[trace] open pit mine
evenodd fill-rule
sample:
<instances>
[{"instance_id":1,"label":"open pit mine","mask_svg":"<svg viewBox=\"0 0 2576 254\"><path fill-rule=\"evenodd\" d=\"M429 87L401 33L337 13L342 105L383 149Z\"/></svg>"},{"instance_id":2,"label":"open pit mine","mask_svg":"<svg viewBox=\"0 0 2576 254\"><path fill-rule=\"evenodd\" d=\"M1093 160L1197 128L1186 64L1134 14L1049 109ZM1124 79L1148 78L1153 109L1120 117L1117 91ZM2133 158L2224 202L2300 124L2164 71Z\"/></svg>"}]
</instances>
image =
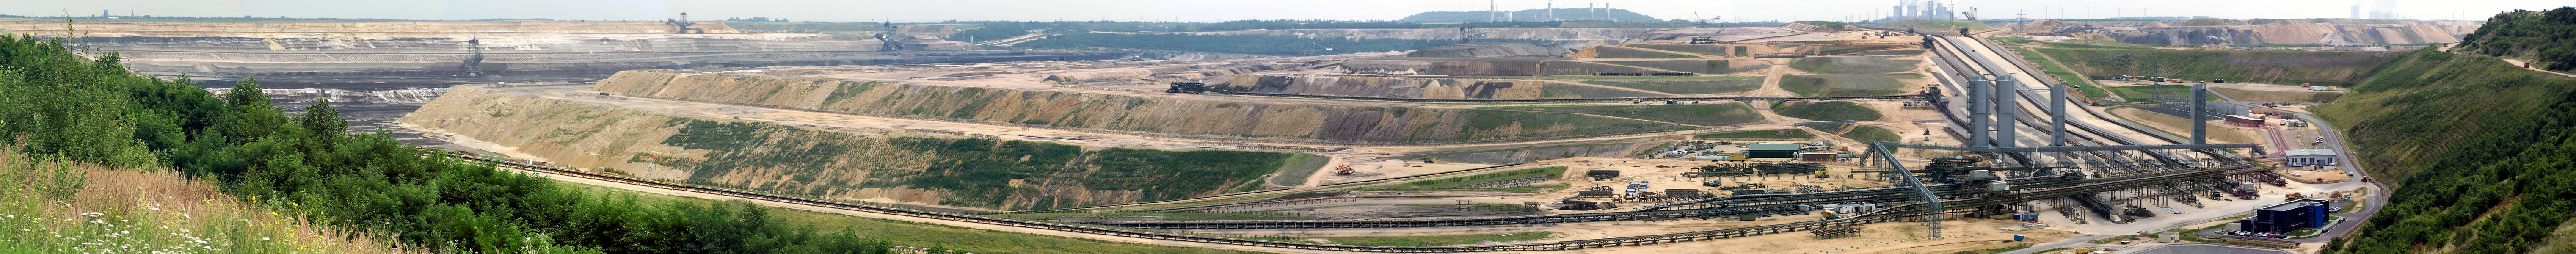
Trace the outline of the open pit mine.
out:
<instances>
[{"instance_id":1,"label":"open pit mine","mask_svg":"<svg viewBox=\"0 0 2576 254\"><path fill-rule=\"evenodd\" d=\"M915 24L871 33L776 33L739 30L722 22L472 22L97 22L70 31L85 45L112 51L141 74L194 77L215 90L254 77L280 100L412 105L367 112L362 129L388 129L407 142L538 174L595 180L608 187L752 200L796 209L1109 241L1266 252L1321 253L1375 252L1728 253L1962 252L2161 230L2147 225L2215 226L2217 217L2280 201L2245 196L2256 190L2347 193L2332 183L2277 183L2279 175L2239 151L2255 144L2208 142L2203 122L2182 119L2215 107L2153 105L2170 117L2146 119L2146 94L2069 84L2027 44L2404 44L2451 42L2467 31L2455 24L2345 24L1989 23L1982 36L1890 26L1793 23L1770 27L1305 29L1132 33L1459 41L1417 50L1306 56L1269 56L1149 49L1034 50L1004 44L1046 40L1044 33L982 43L941 40L957 27ZM0 29L31 34L65 33L57 22L0 22ZM1407 237L1476 239L1432 244L1370 240ZM2209 89L2154 86L2160 92Z\"/></svg>"}]
</instances>

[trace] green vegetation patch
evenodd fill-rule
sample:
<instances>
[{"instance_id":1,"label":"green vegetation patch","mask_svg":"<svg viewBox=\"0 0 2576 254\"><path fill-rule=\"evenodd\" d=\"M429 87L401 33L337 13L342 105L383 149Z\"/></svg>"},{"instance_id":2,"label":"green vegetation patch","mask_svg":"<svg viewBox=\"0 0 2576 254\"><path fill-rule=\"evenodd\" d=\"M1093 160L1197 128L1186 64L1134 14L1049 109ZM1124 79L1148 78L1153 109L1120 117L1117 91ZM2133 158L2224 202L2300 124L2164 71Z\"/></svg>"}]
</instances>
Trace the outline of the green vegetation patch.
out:
<instances>
[{"instance_id":1,"label":"green vegetation patch","mask_svg":"<svg viewBox=\"0 0 2576 254\"><path fill-rule=\"evenodd\" d=\"M2039 43L2039 41L2017 37L1998 36L1994 37L1988 37L1988 39L1999 43L2003 43L2009 45L2018 45Z\"/></svg>"},{"instance_id":2,"label":"green vegetation patch","mask_svg":"<svg viewBox=\"0 0 2576 254\"><path fill-rule=\"evenodd\" d=\"M1762 77L1712 77L1702 80L1590 80L1580 81L1583 83L1679 94L1716 94L1752 91L1761 85Z\"/></svg>"},{"instance_id":3,"label":"green vegetation patch","mask_svg":"<svg viewBox=\"0 0 2576 254\"><path fill-rule=\"evenodd\" d=\"M1880 112L1865 106L1849 101L1818 101L1816 102L1790 102L1779 105L1773 108L1774 112L1782 116L1806 119L1817 121L1875 121L1882 117Z\"/></svg>"},{"instance_id":4,"label":"green vegetation patch","mask_svg":"<svg viewBox=\"0 0 2576 254\"><path fill-rule=\"evenodd\" d=\"M862 137L840 132L817 131L763 123L686 119L673 121L685 127L662 143L689 149L711 150L706 160L693 167L689 183L716 184L712 179L740 169L776 169L791 175L822 175L823 171L852 167L836 163L875 149L890 149L926 154L930 161L920 170L874 169L867 183L799 182L771 185L798 186L821 184L851 188L891 186L944 190L950 192L942 204L1013 209L1045 209L1105 204L1101 202L1071 199L1045 199L1032 205L1004 207L1002 202L1019 198L1041 198L1047 196L1034 188L1011 185L1014 180L1034 182L1072 182L1093 190L1138 190L1145 201L1179 199L1235 191L1287 166L1292 155L1285 153L1241 151L1174 151L1117 147L1086 152L1081 146L1049 142L1007 141L980 138L950 139L918 137L885 137L882 145L865 142L883 137Z\"/></svg>"},{"instance_id":5,"label":"green vegetation patch","mask_svg":"<svg viewBox=\"0 0 2576 254\"><path fill-rule=\"evenodd\" d=\"M1904 85L1897 81L1901 79L1916 79L1922 76L1914 74L1858 74L1856 75L1783 75L1780 84L1781 88L1804 96L1816 97L1829 96L1870 96L1903 94Z\"/></svg>"},{"instance_id":6,"label":"green vegetation patch","mask_svg":"<svg viewBox=\"0 0 2576 254\"><path fill-rule=\"evenodd\" d=\"M1805 131L1794 129L1767 129L1765 130L1745 130L1696 135L1694 138L1699 139L1810 139L1816 136Z\"/></svg>"},{"instance_id":7,"label":"green vegetation patch","mask_svg":"<svg viewBox=\"0 0 2576 254\"><path fill-rule=\"evenodd\" d=\"M2040 48L2039 52L2059 60L2074 71L2100 76L2125 75L2163 77L2202 81L2225 79L2230 82L2242 82L2288 84L2312 84L2324 86L2348 86L2369 76L2381 66L2395 59L2396 53L2344 51L2262 51L2216 50L2126 49L2084 49Z\"/></svg>"},{"instance_id":8,"label":"green vegetation patch","mask_svg":"<svg viewBox=\"0 0 2576 254\"><path fill-rule=\"evenodd\" d=\"M1814 55L1835 55L1859 52L1895 48L1892 46L1865 46L1863 47L1825 47L1825 49L1819 51Z\"/></svg>"},{"instance_id":9,"label":"green vegetation patch","mask_svg":"<svg viewBox=\"0 0 2576 254\"><path fill-rule=\"evenodd\" d=\"M1529 177L1552 177L1561 175L1568 168L1563 166L1544 167L1521 169L1465 176L1407 182L1399 184L1362 188L1369 190L1411 190L1448 189L1455 186Z\"/></svg>"},{"instance_id":10,"label":"green vegetation patch","mask_svg":"<svg viewBox=\"0 0 2576 254\"><path fill-rule=\"evenodd\" d=\"M1312 219L1316 217L1287 214L1263 213L1168 213L1146 212L1070 212L1068 213L1027 213L1005 214L989 214L983 216L1002 218L1029 219L1064 219L1087 220L1125 220L1129 219L1171 221L1222 220L1252 220L1275 219Z\"/></svg>"},{"instance_id":11,"label":"green vegetation patch","mask_svg":"<svg viewBox=\"0 0 2576 254\"><path fill-rule=\"evenodd\" d=\"M1520 110L1588 114L1708 126L1721 126L1748 123L1763 120L1751 108L1740 103L1728 102L1711 102L1709 103L1673 105L1655 104L1610 105L1602 106L1541 106L1492 108L1504 110Z\"/></svg>"},{"instance_id":12,"label":"green vegetation patch","mask_svg":"<svg viewBox=\"0 0 2576 254\"><path fill-rule=\"evenodd\" d=\"M1912 56L1924 54L1927 51L1918 49L1902 49L1900 50L1889 50L1865 52L1852 54L1854 56Z\"/></svg>"},{"instance_id":13,"label":"green vegetation patch","mask_svg":"<svg viewBox=\"0 0 2576 254\"><path fill-rule=\"evenodd\" d=\"M2464 37L2455 51L2487 55L2531 59L2534 67L2551 70L2564 71L2576 70L2576 31L2576 18L2576 7L2561 7L2543 12L2523 11L2519 10L2496 14L2475 32Z\"/></svg>"},{"instance_id":14,"label":"green vegetation patch","mask_svg":"<svg viewBox=\"0 0 2576 254\"><path fill-rule=\"evenodd\" d=\"M1841 134L1841 136L1860 142L1866 143L1883 142L1891 142L1900 141L1901 136L1886 128L1877 126L1861 125L1856 127L1852 130Z\"/></svg>"},{"instance_id":15,"label":"green vegetation patch","mask_svg":"<svg viewBox=\"0 0 2576 254\"><path fill-rule=\"evenodd\" d=\"M1631 48L1615 46L1601 46L1594 49L1598 55L1594 58L1698 58L1694 56L1657 51L1643 50Z\"/></svg>"},{"instance_id":16,"label":"green vegetation patch","mask_svg":"<svg viewBox=\"0 0 2576 254\"><path fill-rule=\"evenodd\" d=\"M1801 58L1790 64L1791 68L1818 74L1859 74L1895 72L1915 69L1920 60L1898 60L1893 56L1877 56L1873 57L1811 57Z\"/></svg>"},{"instance_id":17,"label":"green vegetation patch","mask_svg":"<svg viewBox=\"0 0 2576 254\"><path fill-rule=\"evenodd\" d=\"M2078 95L2090 98L2102 98L2108 94L2099 84L2093 82L2087 77L2074 73L2058 62L2047 58L2026 47L2010 47L2010 49L2018 53L2022 58L2038 65L2048 74L2056 77L2064 84L2068 84L2078 88ZM2012 37L1996 37L2000 38L2014 38Z\"/></svg>"},{"instance_id":18,"label":"green vegetation patch","mask_svg":"<svg viewBox=\"0 0 2576 254\"><path fill-rule=\"evenodd\" d=\"M2159 94L2165 94L2179 100L2188 100L2190 85L2144 85L2142 86L2133 86L2113 87L2108 90L2133 103L2159 103L2155 96ZM2204 100L2216 101L2221 100L2216 96L2207 96Z\"/></svg>"},{"instance_id":19,"label":"green vegetation patch","mask_svg":"<svg viewBox=\"0 0 2576 254\"><path fill-rule=\"evenodd\" d=\"M2576 167L2565 155L2576 154L2576 112L2576 79L2520 69L2495 58L2437 51L2429 48L2400 55L2389 64L2377 67L2377 74L2353 85L2337 102L2314 108L2332 126L2343 129L2359 163L2380 181L2398 185L2378 214L2352 232L2368 232L2331 241L2323 253L2416 253L2440 250L2461 253L2525 253L2556 233L2554 228L2575 216L2576 176L2562 170Z\"/></svg>"},{"instance_id":20,"label":"green vegetation patch","mask_svg":"<svg viewBox=\"0 0 2576 254\"><path fill-rule=\"evenodd\" d=\"M1715 56L1724 56L1728 55L1725 50L1726 46L1707 44L1633 44L1631 45L1623 45L1621 46L1639 48L1692 53Z\"/></svg>"},{"instance_id":21,"label":"green vegetation patch","mask_svg":"<svg viewBox=\"0 0 2576 254\"><path fill-rule=\"evenodd\" d=\"M1249 253L1235 251L1142 244L977 229L934 224L862 217L836 213L760 206L756 206L765 217L774 218L774 224L823 229L849 230L851 235L879 239L912 246L934 247L976 253ZM738 201L722 201L690 197L646 193L637 191L590 185L562 183L558 185L575 192L626 199L638 204L680 204L700 206L730 205ZM746 210L731 210L738 212L751 212ZM1258 216L1254 215L1230 215L1235 216Z\"/></svg>"}]
</instances>

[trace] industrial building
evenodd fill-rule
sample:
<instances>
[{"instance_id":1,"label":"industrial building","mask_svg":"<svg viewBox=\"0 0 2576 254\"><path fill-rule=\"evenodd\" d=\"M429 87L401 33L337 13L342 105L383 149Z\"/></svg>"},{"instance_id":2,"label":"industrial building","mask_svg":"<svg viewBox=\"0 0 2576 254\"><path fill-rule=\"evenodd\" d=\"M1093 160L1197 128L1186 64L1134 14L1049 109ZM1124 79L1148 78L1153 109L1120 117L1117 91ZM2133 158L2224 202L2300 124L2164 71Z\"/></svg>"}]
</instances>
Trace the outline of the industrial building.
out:
<instances>
[{"instance_id":1,"label":"industrial building","mask_svg":"<svg viewBox=\"0 0 2576 254\"><path fill-rule=\"evenodd\" d=\"M1765 143L1758 143L1749 145L1746 153L1749 158L1797 158L1801 145L1797 143L1775 142L1767 142Z\"/></svg>"},{"instance_id":2,"label":"industrial building","mask_svg":"<svg viewBox=\"0 0 2576 254\"><path fill-rule=\"evenodd\" d=\"M2241 226L2238 231L2249 231L2261 233L2283 233L2303 229L2320 228L2326 223L2327 215L2327 201L2319 199L2300 199L2263 207L2257 210L2254 217L2243 219L2238 222Z\"/></svg>"},{"instance_id":3,"label":"industrial building","mask_svg":"<svg viewBox=\"0 0 2576 254\"><path fill-rule=\"evenodd\" d=\"M2336 159L2336 153L2331 149L2303 149L2286 151L2281 160L2289 164L2302 166L2309 165L2338 165Z\"/></svg>"}]
</instances>

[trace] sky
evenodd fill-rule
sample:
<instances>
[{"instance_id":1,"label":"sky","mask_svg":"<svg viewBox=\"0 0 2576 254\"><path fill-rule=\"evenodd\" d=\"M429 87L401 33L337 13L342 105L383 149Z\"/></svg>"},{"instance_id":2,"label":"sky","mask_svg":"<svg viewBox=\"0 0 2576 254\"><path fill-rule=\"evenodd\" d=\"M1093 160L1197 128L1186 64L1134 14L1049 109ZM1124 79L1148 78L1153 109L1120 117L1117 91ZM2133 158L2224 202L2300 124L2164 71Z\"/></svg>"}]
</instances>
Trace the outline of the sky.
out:
<instances>
[{"instance_id":1,"label":"sky","mask_svg":"<svg viewBox=\"0 0 2576 254\"><path fill-rule=\"evenodd\" d=\"M1664 19L1720 18L1722 22L1742 21L1853 20L1883 16L1898 0L1637 0L1633 1L1537 0L1310 0L1274 1L1212 0L515 0L0 0L0 14L31 16L98 15L103 9L114 15L334 18L369 18L455 20L509 18L542 18L562 20L662 20L687 11L694 20L721 20L728 17L765 17L804 21L862 21L933 22L949 20L1090 21L1181 21L1202 22L1260 19L1391 20L1426 11L1486 11L1489 2L1501 10L1537 9L1552 2L1559 8L1582 8L1589 4L1605 4ZM1976 6L1984 19L2009 19L2020 13L2035 19L2065 18L2070 19L2142 16L2205 16L2234 19L2261 18L2349 18L2353 5L2359 4L2364 12L2385 9L2407 18L2434 20L2481 20L2498 12L2519 9L2536 10L2576 5L2576 0L2099 0L2088 1L2038 0L1950 0L1961 10Z\"/></svg>"}]
</instances>

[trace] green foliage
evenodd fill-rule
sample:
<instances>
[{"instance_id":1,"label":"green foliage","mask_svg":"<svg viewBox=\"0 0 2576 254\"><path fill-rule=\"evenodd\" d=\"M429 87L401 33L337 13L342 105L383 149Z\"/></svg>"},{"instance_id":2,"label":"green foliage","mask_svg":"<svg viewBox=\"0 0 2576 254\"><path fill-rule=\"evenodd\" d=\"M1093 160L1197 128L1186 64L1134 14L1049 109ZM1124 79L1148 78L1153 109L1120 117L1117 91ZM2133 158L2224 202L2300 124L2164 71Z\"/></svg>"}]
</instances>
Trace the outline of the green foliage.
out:
<instances>
[{"instance_id":1,"label":"green foliage","mask_svg":"<svg viewBox=\"0 0 2576 254\"><path fill-rule=\"evenodd\" d=\"M1370 190L1426 189L1445 189L1456 186L1519 178L1538 176L1555 176L1562 175L1567 168L1562 166L1544 167L1523 169L1456 177L1414 181L1391 185L1363 188Z\"/></svg>"},{"instance_id":2,"label":"green foliage","mask_svg":"<svg viewBox=\"0 0 2576 254\"><path fill-rule=\"evenodd\" d=\"M1901 136L1886 128L1877 126L1859 125L1852 130L1841 134L1841 136L1865 143L1901 141Z\"/></svg>"},{"instance_id":3,"label":"green foliage","mask_svg":"<svg viewBox=\"0 0 2576 254\"><path fill-rule=\"evenodd\" d=\"M2073 70L2098 76L2127 75L2165 77L2204 81L2215 79L2225 79L2231 82L2290 84L2306 83L2323 86L2346 86L2371 76L2374 69L2395 59L2396 53L2345 51L2269 51L2213 50L2125 49L2072 49L2052 47L2037 49L2051 58L2060 60Z\"/></svg>"},{"instance_id":4,"label":"green foliage","mask_svg":"<svg viewBox=\"0 0 2576 254\"><path fill-rule=\"evenodd\" d=\"M2108 95L2100 86L2082 75L2074 73L2058 62L2050 59L2026 47L2009 47L2022 58L2038 65L2048 74L2056 77L2064 84L2068 84L2077 87L2077 95L2089 98L2102 98ZM2012 37L1994 37L1999 40L2006 39L2019 39Z\"/></svg>"},{"instance_id":5,"label":"green foliage","mask_svg":"<svg viewBox=\"0 0 2576 254\"><path fill-rule=\"evenodd\" d=\"M1804 96L1863 96L1892 95L1905 93L1903 84L1899 83L1898 79L1921 78L1915 74L1898 73L1894 74L1818 75L1782 75L1779 85L1782 89Z\"/></svg>"},{"instance_id":6,"label":"green foliage","mask_svg":"<svg viewBox=\"0 0 2576 254\"><path fill-rule=\"evenodd\" d=\"M319 102L297 119L275 108L252 80L220 98L181 81L165 81L125 73L113 61L87 62L65 51L59 42L0 34L0 92L0 135L29 141L27 152L77 161L123 165L172 165L186 173L224 181L232 193L254 203L314 218L311 223L390 235L401 243L441 251L482 253L557 252L556 243L591 252L644 253L887 253L886 243L843 234L824 234L815 229L771 222L746 203L707 206L685 205L640 206L626 199L583 195L558 189L554 182L447 157L443 153L423 154L383 133L348 135L331 105Z\"/></svg>"},{"instance_id":7,"label":"green foliage","mask_svg":"<svg viewBox=\"0 0 2576 254\"><path fill-rule=\"evenodd\" d=\"M1895 60L1893 56L1880 56L1878 57L1813 57L1801 58L1791 63L1790 67L1811 73L1824 74L1859 74L1897 72L1915 69L1920 60Z\"/></svg>"},{"instance_id":8,"label":"green foliage","mask_svg":"<svg viewBox=\"0 0 2576 254\"><path fill-rule=\"evenodd\" d=\"M2539 12L2519 10L2497 14L2489 19L2473 33L2466 35L2454 50L2492 56L2505 56L2531 59L2535 68L2564 71L2576 70L2576 7L2560 7L2555 9Z\"/></svg>"},{"instance_id":9,"label":"green foliage","mask_svg":"<svg viewBox=\"0 0 2576 254\"><path fill-rule=\"evenodd\" d=\"M1892 46L1867 46L1863 47L1828 47L1828 49L1818 51L1815 55L1835 55L1867 51L1886 49L1895 48Z\"/></svg>"},{"instance_id":10,"label":"green foliage","mask_svg":"<svg viewBox=\"0 0 2576 254\"><path fill-rule=\"evenodd\" d=\"M1740 103L1722 102L1718 103L1684 104L1679 105L1645 104L1595 106L1551 106L1495 108L1495 109L1588 114L1629 118L1707 126L1718 126L1739 124L1760 121L1761 117L1749 108Z\"/></svg>"},{"instance_id":11,"label":"green foliage","mask_svg":"<svg viewBox=\"0 0 2576 254\"><path fill-rule=\"evenodd\" d=\"M1994 36L1996 37L1986 37L1988 39L2009 45L2020 45L2038 43L2038 41L2016 37Z\"/></svg>"},{"instance_id":12,"label":"green foliage","mask_svg":"<svg viewBox=\"0 0 2576 254\"><path fill-rule=\"evenodd\" d=\"M907 187L950 191L943 204L992 207L1002 207L1005 201L1048 196L1032 188L1011 185L1014 181L1037 182L1071 182L1095 190L1140 190L1144 200L1169 200L1227 192L1228 188L1254 182L1290 164L1288 153L1207 150L1203 151L1176 151L1130 148L1112 148L1086 152L1081 146L1058 143L975 138L949 139L919 137L894 137L884 141L892 147L860 147L865 144L856 141L883 137L862 137L840 132L815 131L774 124L687 119L673 122L685 126L662 143L689 149L712 150L705 161L691 166L690 183L715 184L712 179L735 170L774 169L797 175L817 175L837 167L833 162L866 149L898 149L927 155L929 165L918 170L878 170L869 178L887 181L868 185L898 184ZM1033 205L1002 208L1046 209L1092 205L1099 201L1066 199Z\"/></svg>"},{"instance_id":13,"label":"green foliage","mask_svg":"<svg viewBox=\"0 0 2576 254\"><path fill-rule=\"evenodd\" d=\"M1842 31L1849 23L1830 21L1795 21L1791 23L1805 24L1819 26L1820 28L1816 32L1829 32Z\"/></svg>"},{"instance_id":14,"label":"green foliage","mask_svg":"<svg viewBox=\"0 0 2576 254\"><path fill-rule=\"evenodd\" d=\"M2576 152L2576 80L2505 66L2499 59L2425 49L2409 53L2376 70L2376 75L2355 84L2338 102L2316 108L2322 118L2346 131L2359 163L2384 182L2399 183L2383 208L2356 232L2363 232L2324 249L2329 253L2419 253L2448 250L2460 253L2518 253L2532 249L2576 212L2576 175L2564 172L2575 167L2564 155Z\"/></svg>"},{"instance_id":15,"label":"green foliage","mask_svg":"<svg viewBox=\"0 0 2576 254\"><path fill-rule=\"evenodd\" d=\"M1706 134L1701 134L1693 137L1697 139L1807 139L1816 137L1812 134L1804 131L1793 129L1766 129L1764 130L1745 130Z\"/></svg>"},{"instance_id":16,"label":"green foliage","mask_svg":"<svg viewBox=\"0 0 2576 254\"><path fill-rule=\"evenodd\" d=\"M1017 45L1022 47L1072 49L1109 48L1164 50L1263 55L1303 56L1341 54L1365 52L1400 51L1424 49L1457 44L1457 40L1352 39L1333 37L1322 37L1314 38L1295 36L1261 35L1219 35L1077 33L1062 35L1031 41ZM1484 42L1515 42L1515 40L1488 39ZM1524 39L1516 42L1529 42Z\"/></svg>"},{"instance_id":17,"label":"green foliage","mask_svg":"<svg viewBox=\"0 0 2576 254\"><path fill-rule=\"evenodd\" d=\"M1774 108L1774 112L1782 116L1806 119L1817 121L1874 121L1881 118L1881 114L1875 110L1850 101L1822 101L1820 102L1793 102L1782 104Z\"/></svg>"},{"instance_id":18,"label":"green foliage","mask_svg":"<svg viewBox=\"0 0 2576 254\"><path fill-rule=\"evenodd\" d=\"M1585 80L1580 82L1587 84L1602 85L1679 94L1716 94L1752 91L1761 85L1762 77L1699 77L1704 80L1682 79L1624 79L1602 80Z\"/></svg>"}]
</instances>

